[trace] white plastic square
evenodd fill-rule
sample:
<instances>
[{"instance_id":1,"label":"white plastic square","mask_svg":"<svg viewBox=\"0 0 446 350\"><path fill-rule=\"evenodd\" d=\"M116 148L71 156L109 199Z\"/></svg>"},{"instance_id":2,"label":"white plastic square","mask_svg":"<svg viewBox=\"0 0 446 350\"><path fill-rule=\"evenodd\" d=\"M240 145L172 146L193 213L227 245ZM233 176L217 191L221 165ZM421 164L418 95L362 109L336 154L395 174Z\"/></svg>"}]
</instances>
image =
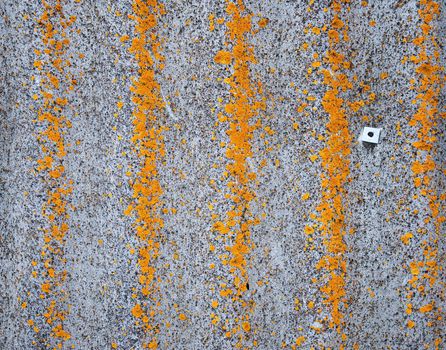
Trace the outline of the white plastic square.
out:
<instances>
[{"instance_id":1,"label":"white plastic square","mask_svg":"<svg viewBox=\"0 0 446 350\"><path fill-rule=\"evenodd\" d=\"M374 144L378 144L380 140L381 130L383 129L379 128L364 127L364 128L360 137L360 141Z\"/></svg>"}]
</instances>

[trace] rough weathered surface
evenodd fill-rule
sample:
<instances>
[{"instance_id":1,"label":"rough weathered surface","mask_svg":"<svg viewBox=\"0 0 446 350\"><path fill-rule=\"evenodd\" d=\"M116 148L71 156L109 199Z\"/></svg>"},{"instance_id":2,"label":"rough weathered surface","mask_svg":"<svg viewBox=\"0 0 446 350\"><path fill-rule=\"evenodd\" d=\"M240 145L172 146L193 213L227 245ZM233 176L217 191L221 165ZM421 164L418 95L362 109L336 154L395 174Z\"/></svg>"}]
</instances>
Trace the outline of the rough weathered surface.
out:
<instances>
[{"instance_id":1,"label":"rough weathered surface","mask_svg":"<svg viewBox=\"0 0 446 350\"><path fill-rule=\"evenodd\" d=\"M249 48L239 60L250 67L249 87L238 87L240 95L261 83L256 99L265 103L248 122L261 122L248 141L252 151L243 164L257 175L244 186L242 178L225 171L231 161L226 152L233 142L228 135L229 122L219 121L219 114L227 115L237 124L244 116L224 109L235 98L224 79L237 72L236 63L220 64L215 57L220 50L232 51L240 38L230 36L226 23L232 20L225 1L165 1L165 14L157 16L157 25L147 32L157 34L164 58L164 69L154 69L164 107L157 120L163 129L165 156L157 161L157 178L163 191L157 209L165 224L157 233L159 255L152 265L156 268L157 311L152 320L159 349L235 349L242 333L241 347L264 349L297 348L312 349L445 349L445 317L445 184L444 92L433 78L441 76L441 71L416 72L422 63L412 59L427 45L428 54L439 53L429 64L444 67L445 4L441 1L339 1L341 9L329 1L246 1L242 16L252 14L252 28L243 34L243 43L252 47L256 63L249 61ZM131 81L138 78L138 62L129 50L135 35L132 1L61 1L63 14L77 18L66 32L70 42L63 56L72 63L59 76L69 73L77 80L73 90L65 95L68 102L64 112L72 127L65 129L64 178L72 181L63 254L67 276L60 286L68 295L61 304L69 311L61 323L69 337L56 338L44 315L52 295L42 291L42 283L49 279L41 253L45 245L42 230L50 226L41 208L49 195L48 174L36 170L43 153L37 135L46 125L37 120L42 101L38 77L44 77L45 67L38 71L34 50L44 50L38 20L45 9L41 2L4 0L0 2L1 65L0 154L0 297L0 349L11 350L54 348L58 344L64 349L140 349L151 340L132 312L134 305L149 300L140 293L138 251L145 244L135 235L134 216L123 214L132 199L132 186L140 163L133 142ZM330 146L330 136L345 137L326 127L331 115L324 102L331 83L324 82L323 69L344 75L352 85L337 94L342 101L350 137L341 142L349 153L347 180L333 190L341 195L342 226L344 247L337 257L347 265L342 277L345 298L340 296L342 321L333 326L333 302L325 302L328 295L319 289L328 281L329 270L342 271L339 267L316 268L327 252L319 207L330 184L324 186L321 175L329 173L320 152L327 148L335 158L338 150ZM233 273L222 261L235 238L215 231L215 222L224 221L235 202L226 196L231 180L240 191L252 191L256 198L245 201L241 223L247 217L259 219L242 239L248 245L246 275L237 267ZM421 150L414 146L421 124L410 123L423 101L435 109L429 116L431 131L438 130L430 150ZM382 142L372 148L356 141L364 125L383 128ZM424 161L431 154L435 167L421 174L431 180L416 187L413 164ZM220 291L233 287L233 275L242 274L241 298L221 297ZM434 15L429 32L422 34L422 14L438 3L441 14ZM326 57L329 46L351 63L337 71ZM432 100L423 100L419 87L425 79L434 93ZM328 35L334 29L349 34L337 43ZM337 29L333 19L337 13L344 26ZM432 286L424 274L437 276ZM436 253L426 258L426 245ZM410 266L422 262L418 274ZM417 44L412 41L424 35L424 43ZM239 318L249 319L249 330ZM405 242L407 232L414 235ZM251 101L244 108L254 108Z\"/></svg>"}]
</instances>

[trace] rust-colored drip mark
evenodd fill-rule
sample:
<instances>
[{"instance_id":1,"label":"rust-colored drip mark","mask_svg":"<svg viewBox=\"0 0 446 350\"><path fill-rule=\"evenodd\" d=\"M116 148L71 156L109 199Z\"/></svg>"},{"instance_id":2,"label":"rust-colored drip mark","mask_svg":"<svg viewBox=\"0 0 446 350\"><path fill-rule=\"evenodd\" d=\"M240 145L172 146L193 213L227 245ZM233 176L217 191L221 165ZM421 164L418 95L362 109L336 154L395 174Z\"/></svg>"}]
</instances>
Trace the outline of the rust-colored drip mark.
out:
<instances>
[{"instance_id":1,"label":"rust-colored drip mark","mask_svg":"<svg viewBox=\"0 0 446 350\"><path fill-rule=\"evenodd\" d=\"M42 205L42 214L46 221L46 225L43 229L43 242L40 263L33 261L31 265L43 267L40 299L47 301L44 313L27 322L36 332L38 341L33 343L53 349L60 349L71 336L69 332L65 329L63 323L69 313L67 302L68 294L63 285L68 274L65 269L66 261L64 254L66 239L69 230L68 221L69 198L72 191L72 181L68 179L65 173L64 160L68 144L65 140L65 135L71 125L65 114L68 106L68 96L76 83L69 71L71 64L66 56L70 41L67 35L67 30L76 20L75 16L67 17L64 12L61 1L42 1L43 13L37 22L41 32L42 47L35 50L36 58L34 66L38 71L37 75L40 80L40 96L36 94L32 97L40 103L37 121L38 125L41 130L37 138L43 155L38 161L37 170L45 183L46 193L46 201ZM32 277L37 277L36 270Z\"/></svg>"},{"instance_id":2,"label":"rust-colored drip mark","mask_svg":"<svg viewBox=\"0 0 446 350\"><path fill-rule=\"evenodd\" d=\"M415 87L418 93L414 102L418 105L418 109L408 124L417 129L417 140L412 144L417 150L417 158L412 164L412 171L414 179L414 186L420 190L418 195L427 198L429 210L424 220L425 225L431 224L434 228L433 233L424 228L419 228L418 233L426 238L420 241L423 252L423 258L418 261L410 261L410 268L412 278L409 282L413 289L422 295L429 296L429 291L435 288L439 273L438 256L438 242L441 232L441 227L446 218L440 214L440 201L446 198L440 198L431 182L431 177L437 169L434 159L437 139L436 132L440 116L438 105L443 82L443 69L440 63L441 49L433 32L432 22L440 15L440 6L436 1L426 0L420 0L419 15L421 19L421 35L412 41L419 49L419 54L411 59L416 66L415 72L419 78ZM428 326L432 328L436 320L442 320L443 309L432 300L426 304L415 306L409 301L406 310L410 316L414 307L429 318ZM439 349L443 341L440 336L434 342L435 349ZM417 325L410 319L407 324L408 328L413 328ZM415 293L409 292L408 299ZM410 238L414 235L410 233Z\"/></svg>"},{"instance_id":3,"label":"rust-colored drip mark","mask_svg":"<svg viewBox=\"0 0 446 350\"><path fill-rule=\"evenodd\" d=\"M331 7L334 14L328 33L329 50L326 54L325 59L328 64L328 68L322 70L327 89L322 101L322 105L329 118L327 126L327 138L326 146L320 153L321 160L324 171L321 176L322 200L317 209L319 213L320 228L323 236L326 253L317 264L316 269L324 269L327 273L325 283L320 289L324 297L324 302L329 308L331 317L327 320L329 328L335 328L337 332L342 334L342 340L346 340L346 335L342 333L342 328L346 304L345 278L347 270L344 256L346 249L344 238L346 233L345 214L346 210L343 202L346 196L344 185L348 182L352 136L349 131L349 127L345 106L345 101L340 97L340 93L353 88L347 77L342 71L350 68L350 64L341 53L337 51L338 43L342 40L347 41L347 25L339 18L342 11L342 4L349 1L334 0Z\"/></svg>"},{"instance_id":4,"label":"rust-colored drip mark","mask_svg":"<svg viewBox=\"0 0 446 350\"><path fill-rule=\"evenodd\" d=\"M163 101L160 86L156 80L155 73L163 68L164 59L160 52L160 41L156 31L159 16L165 14L164 5L155 0L147 1L136 0L133 4L134 15L130 17L136 22L134 31L135 35L129 50L134 56L138 65L138 78L134 80L131 89L133 96L132 100L135 106L133 113L133 135L131 139L140 162L140 166L134 177L133 186L133 201L125 211L125 215L134 215L135 219L134 224L136 234L139 241L138 264L140 269L139 280L140 288L138 301L131 310L138 323L145 331L146 339L143 348L157 349L158 345L157 336L160 326L156 321L156 316L160 314L160 299L158 283L160 278L157 274L156 267L160 246L160 233L164 224L161 214L161 207L160 198L163 192L158 179L158 164L165 155L164 142L162 134L164 130L159 118L163 113L165 105Z\"/></svg>"},{"instance_id":5,"label":"rust-colored drip mark","mask_svg":"<svg viewBox=\"0 0 446 350\"><path fill-rule=\"evenodd\" d=\"M250 203L255 199L255 193L252 187L252 183L256 178L256 173L250 168L248 160L253 154L251 144L254 132L259 126L260 122L254 122L260 111L265 108L265 103L257 98L260 92L260 83L254 83L250 75L250 65L256 63L252 47L247 43L247 37L252 31L252 14L243 15L246 10L242 1L232 2L228 1L226 11L230 18L226 23L228 36L230 40L231 51L222 50L217 53L214 59L216 63L231 66L232 74L223 81L229 85L230 97L225 106L225 119L229 125L226 132L229 137L229 142L226 147L226 156L229 162L226 168L229 179L228 185L229 193L226 197L232 200L233 204L231 208L226 214L224 222L219 221L214 224L214 230L221 235L222 240L232 243L224 248L229 252L230 257L222 259L222 263L229 266L229 270L232 276L232 283L224 287L220 292L220 296L224 298L232 298L235 311L234 320L226 319L223 327L226 331L226 337L238 336L236 348L243 348L255 346L256 342L252 341L247 345L249 335L252 331L250 319L254 305L251 297L247 296L249 287L248 268L249 255L253 247L251 236L251 228L259 220L253 217L250 210Z\"/></svg>"}]
</instances>

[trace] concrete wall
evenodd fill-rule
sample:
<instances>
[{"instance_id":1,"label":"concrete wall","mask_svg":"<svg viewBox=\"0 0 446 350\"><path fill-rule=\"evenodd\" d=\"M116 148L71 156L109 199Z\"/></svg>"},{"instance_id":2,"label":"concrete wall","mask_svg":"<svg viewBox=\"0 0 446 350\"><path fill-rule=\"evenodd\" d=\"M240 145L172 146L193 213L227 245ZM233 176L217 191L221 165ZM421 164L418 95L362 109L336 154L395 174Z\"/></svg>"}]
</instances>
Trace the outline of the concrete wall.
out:
<instances>
[{"instance_id":1,"label":"concrete wall","mask_svg":"<svg viewBox=\"0 0 446 350\"><path fill-rule=\"evenodd\" d=\"M150 346L162 349L342 349L445 349L445 211L445 131L443 77L444 57L445 3L425 0L313 1L239 1L232 7L225 1L171 0L148 11L156 14L146 28L148 34L137 54L146 46L152 55L161 47L154 64L137 69L144 59L129 51L133 39L142 37L135 29L136 20L145 16L131 1L87 0L49 2L47 10L42 1L0 1L1 61L0 245L1 349L140 349ZM153 116L146 124L162 130L153 149L130 139L135 135L132 112L139 108ZM153 202L142 210L123 214L134 199L132 186L143 177L158 181L163 192L146 194ZM144 82L141 73L154 73L152 89L156 101L140 94L141 101L132 101L132 81ZM384 129L380 144L372 147L356 140L365 125ZM52 194L65 187L71 188L59 204L42 211ZM143 160L154 155L156 172L137 175ZM60 50L43 41L53 29L55 40L70 39ZM135 221L143 216L148 237L137 237ZM58 142L38 134L57 124ZM56 238L50 227L66 223L69 230ZM55 160L51 168L39 167L38 161L49 155ZM141 247L152 259L137 264ZM234 127L252 125L241 134L230 131L231 122ZM57 121L38 120L47 111L56 116ZM55 75L61 86L50 86L47 73ZM227 63L215 56L222 50L228 53ZM58 165L64 165L59 177L50 174ZM54 58L62 58L61 70L55 69ZM154 280L147 283L149 267L154 269ZM239 167L233 174L226 167L233 162ZM62 23L72 16L77 16L64 30ZM53 154L62 143L67 154ZM148 217L164 221L159 229ZM56 96L68 101L58 106ZM231 232L223 234L218 222ZM50 15L37 23L46 10ZM234 210L234 227L229 219Z\"/></svg>"}]
</instances>

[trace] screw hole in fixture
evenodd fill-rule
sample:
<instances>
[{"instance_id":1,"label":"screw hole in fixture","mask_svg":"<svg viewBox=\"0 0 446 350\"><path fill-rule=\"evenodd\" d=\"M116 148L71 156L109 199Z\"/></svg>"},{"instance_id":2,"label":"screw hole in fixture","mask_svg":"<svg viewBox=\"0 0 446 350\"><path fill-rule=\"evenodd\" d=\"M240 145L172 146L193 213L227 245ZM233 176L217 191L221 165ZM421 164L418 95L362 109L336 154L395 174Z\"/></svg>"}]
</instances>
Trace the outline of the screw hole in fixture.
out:
<instances>
[{"instance_id":1,"label":"screw hole in fixture","mask_svg":"<svg viewBox=\"0 0 446 350\"><path fill-rule=\"evenodd\" d=\"M365 144L371 145L375 145L379 143L382 129L380 128L368 127L364 127L360 135L359 140L363 142Z\"/></svg>"}]
</instances>

